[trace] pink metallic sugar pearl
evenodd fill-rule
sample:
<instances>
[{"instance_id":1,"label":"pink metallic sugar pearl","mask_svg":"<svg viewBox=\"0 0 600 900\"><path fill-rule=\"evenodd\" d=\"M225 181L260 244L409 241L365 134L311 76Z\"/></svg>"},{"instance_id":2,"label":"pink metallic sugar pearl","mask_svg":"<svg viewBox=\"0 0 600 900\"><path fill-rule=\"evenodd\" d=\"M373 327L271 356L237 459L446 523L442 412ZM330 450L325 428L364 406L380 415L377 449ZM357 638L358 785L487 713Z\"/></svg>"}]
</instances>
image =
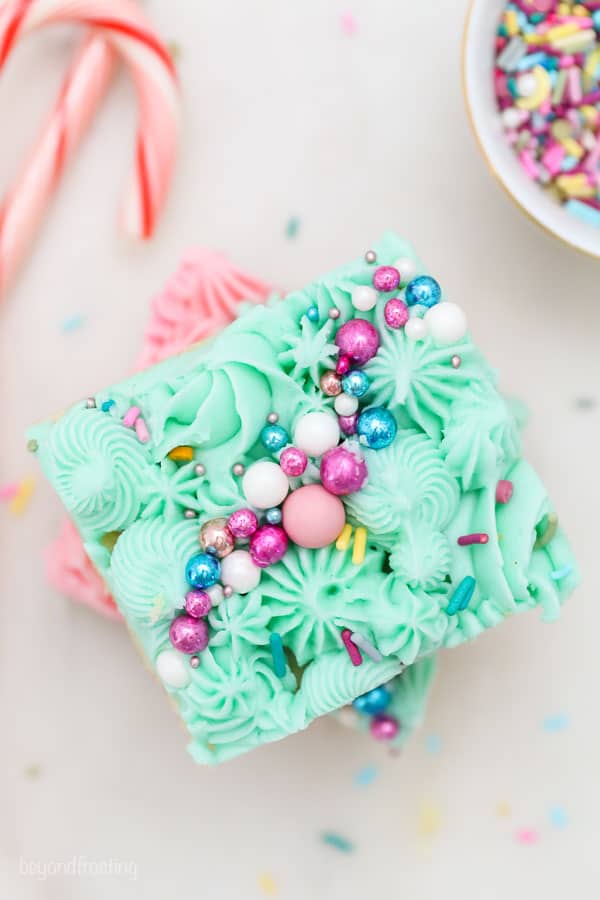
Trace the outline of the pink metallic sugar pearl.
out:
<instances>
[{"instance_id":1,"label":"pink metallic sugar pearl","mask_svg":"<svg viewBox=\"0 0 600 900\"><path fill-rule=\"evenodd\" d=\"M244 508L234 512L229 518L228 523L228 527L235 538L248 538L258 529L258 520L256 515L250 508Z\"/></svg>"},{"instance_id":2,"label":"pink metallic sugar pearl","mask_svg":"<svg viewBox=\"0 0 600 900\"><path fill-rule=\"evenodd\" d=\"M393 329L400 329L405 325L409 318L409 312L407 304L399 298L394 298L387 301L384 310L384 316L387 326Z\"/></svg>"},{"instance_id":3,"label":"pink metallic sugar pearl","mask_svg":"<svg viewBox=\"0 0 600 900\"><path fill-rule=\"evenodd\" d=\"M379 334L372 324L364 319L356 318L348 321L338 331L335 338L335 342L343 354L347 355L357 366L362 366L376 355L380 343Z\"/></svg>"},{"instance_id":4,"label":"pink metallic sugar pearl","mask_svg":"<svg viewBox=\"0 0 600 900\"><path fill-rule=\"evenodd\" d=\"M200 618L206 616L212 607L212 602L208 592L201 590L191 590L186 594L185 601L185 607L187 614L195 618Z\"/></svg>"},{"instance_id":5,"label":"pink metallic sugar pearl","mask_svg":"<svg viewBox=\"0 0 600 900\"><path fill-rule=\"evenodd\" d=\"M390 716L382 715L376 717L371 721L370 728L371 733L374 738L379 741L389 741L394 739L397 735L399 731L399 725L397 720Z\"/></svg>"},{"instance_id":6,"label":"pink metallic sugar pearl","mask_svg":"<svg viewBox=\"0 0 600 900\"><path fill-rule=\"evenodd\" d=\"M293 446L284 449L280 455L279 463L285 474L289 477L298 477L302 475L306 469L308 460L305 451Z\"/></svg>"},{"instance_id":7,"label":"pink metallic sugar pearl","mask_svg":"<svg viewBox=\"0 0 600 900\"><path fill-rule=\"evenodd\" d=\"M346 435L350 436L356 434L359 415L359 411L349 416L339 416L338 419L340 430Z\"/></svg>"},{"instance_id":8,"label":"pink metallic sugar pearl","mask_svg":"<svg viewBox=\"0 0 600 900\"><path fill-rule=\"evenodd\" d=\"M509 502L513 494L514 486L510 480L501 480L497 483L496 492L496 503L505 504Z\"/></svg>"},{"instance_id":9,"label":"pink metallic sugar pearl","mask_svg":"<svg viewBox=\"0 0 600 900\"><path fill-rule=\"evenodd\" d=\"M342 376L346 374L350 370L351 366L351 362L350 357L344 354L341 354L337 362L336 369L336 374Z\"/></svg>"},{"instance_id":10,"label":"pink metallic sugar pearl","mask_svg":"<svg viewBox=\"0 0 600 900\"><path fill-rule=\"evenodd\" d=\"M264 568L281 560L287 551L288 545L288 538L283 528L273 525L266 525L260 527L252 536L250 540L249 549L250 554L255 565Z\"/></svg>"},{"instance_id":11,"label":"pink metallic sugar pearl","mask_svg":"<svg viewBox=\"0 0 600 900\"><path fill-rule=\"evenodd\" d=\"M342 393L342 384L341 377L333 370L327 370L320 376L320 387L324 394L327 396L335 397Z\"/></svg>"},{"instance_id":12,"label":"pink metallic sugar pearl","mask_svg":"<svg viewBox=\"0 0 600 900\"><path fill-rule=\"evenodd\" d=\"M220 559L223 558L233 551L235 546L234 536L225 517L217 517L206 522L201 526L199 541L204 552L212 553Z\"/></svg>"},{"instance_id":13,"label":"pink metallic sugar pearl","mask_svg":"<svg viewBox=\"0 0 600 900\"><path fill-rule=\"evenodd\" d=\"M204 619L195 618L189 615L182 615L175 618L172 622L169 631L170 640L175 649L187 654L193 654L202 651L207 647L209 639L209 627Z\"/></svg>"},{"instance_id":14,"label":"pink metallic sugar pearl","mask_svg":"<svg viewBox=\"0 0 600 900\"><path fill-rule=\"evenodd\" d=\"M391 266L380 266L375 270L373 277L373 284L376 290L383 292L389 292L397 289L400 283L401 277L399 271L395 268Z\"/></svg>"},{"instance_id":15,"label":"pink metallic sugar pearl","mask_svg":"<svg viewBox=\"0 0 600 900\"><path fill-rule=\"evenodd\" d=\"M330 450L322 457L320 469L321 481L324 487L331 493L339 496L348 494L358 491L365 483L367 476L367 467L365 461L360 455L344 447L337 447Z\"/></svg>"},{"instance_id":16,"label":"pink metallic sugar pearl","mask_svg":"<svg viewBox=\"0 0 600 900\"><path fill-rule=\"evenodd\" d=\"M345 510L341 500L326 490L322 485L314 484L302 487L288 495L283 507L283 526L291 541L304 548L315 549L328 546L340 535L345 523Z\"/></svg>"}]
</instances>

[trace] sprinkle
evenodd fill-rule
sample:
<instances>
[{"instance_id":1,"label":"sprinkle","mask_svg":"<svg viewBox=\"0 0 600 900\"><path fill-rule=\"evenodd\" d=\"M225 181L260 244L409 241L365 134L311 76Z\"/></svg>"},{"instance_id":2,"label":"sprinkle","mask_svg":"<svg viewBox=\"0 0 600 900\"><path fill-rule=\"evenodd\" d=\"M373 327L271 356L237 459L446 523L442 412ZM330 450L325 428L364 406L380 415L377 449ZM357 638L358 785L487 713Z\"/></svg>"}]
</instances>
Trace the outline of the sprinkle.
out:
<instances>
[{"instance_id":1,"label":"sprinkle","mask_svg":"<svg viewBox=\"0 0 600 900\"><path fill-rule=\"evenodd\" d=\"M277 894L277 886L272 876L268 873L262 873L258 878L258 886L266 896L273 896Z\"/></svg>"},{"instance_id":2,"label":"sprinkle","mask_svg":"<svg viewBox=\"0 0 600 900\"><path fill-rule=\"evenodd\" d=\"M489 540L489 535L486 533L474 533L461 536L457 540L458 545L463 546L467 546L477 544L487 544Z\"/></svg>"},{"instance_id":3,"label":"sprinkle","mask_svg":"<svg viewBox=\"0 0 600 900\"><path fill-rule=\"evenodd\" d=\"M341 631L341 637L353 665L356 667L362 664L363 660L362 656L359 650L352 640L352 632L347 627Z\"/></svg>"},{"instance_id":4,"label":"sprinkle","mask_svg":"<svg viewBox=\"0 0 600 900\"><path fill-rule=\"evenodd\" d=\"M573 572L573 566L570 564L565 564L565 565L555 570L550 573L550 577L555 581L559 581L566 577Z\"/></svg>"},{"instance_id":5,"label":"sprinkle","mask_svg":"<svg viewBox=\"0 0 600 900\"><path fill-rule=\"evenodd\" d=\"M60 331L64 334L69 334L81 328L85 322L85 318L80 314L75 314L63 320L60 325Z\"/></svg>"},{"instance_id":6,"label":"sprinkle","mask_svg":"<svg viewBox=\"0 0 600 900\"><path fill-rule=\"evenodd\" d=\"M7 483L3 485L0 485L0 501L7 501L12 500L18 493L19 489L19 485L16 481L11 483Z\"/></svg>"},{"instance_id":7,"label":"sprinkle","mask_svg":"<svg viewBox=\"0 0 600 900\"><path fill-rule=\"evenodd\" d=\"M169 459L179 462L189 462L193 460L194 452L192 446L182 445L174 448L168 453Z\"/></svg>"},{"instance_id":8,"label":"sprinkle","mask_svg":"<svg viewBox=\"0 0 600 900\"><path fill-rule=\"evenodd\" d=\"M564 713L558 713L546 717L543 721L543 729L549 733L557 733L566 730L570 723L568 715Z\"/></svg>"},{"instance_id":9,"label":"sprinkle","mask_svg":"<svg viewBox=\"0 0 600 900\"><path fill-rule=\"evenodd\" d=\"M29 504L35 485L35 479L31 477L26 477L19 484L17 494L9 501L9 508L10 512L16 515L22 514L26 509Z\"/></svg>"},{"instance_id":10,"label":"sprinkle","mask_svg":"<svg viewBox=\"0 0 600 900\"><path fill-rule=\"evenodd\" d=\"M379 769L375 766L367 766L357 772L354 778L354 783L356 786L363 787L369 786L379 777Z\"/></svg>"},{"instance_id":11,"label":"sprinkle","mask_svg":"<svg viewBox=\"0 0 600 900\"><path fill-rule=\"evenodd\" d=\"M500 504L507 504L513 496L514 486L511 480L501 480L497 483L495 496L496 502Z\"/></svg>"},{"instance_id":12,"label":"sprinkle","mask_svg":"<svg viewBox=\"0 0 600 900\"><path fill-rule=\"evenodd\" d=\"M348 36L354 35L358 29L358 24L355 18L351 12L347 11L341 14L340 21L341 28L344 34Z\"/></svg>"},{"instance_id":13,"label":"sprinkle","mask_svg":"<svg viewBox=\"0 0 600 900\"><path fill-rule=\"evenodd\" d=\"M519 844L527 846L537 843L539 839L539 833L537 830L529 828L521 828L516 830L515 835L515 839Z\"/></svg>"},{"instance_id":14,"label":"sprinkle","mask_svg":"<svg viewBox=\"0 0 600 900\"><path fill-rule=\"evenodd\" d=\"M338 833L332 832L322 832L320 836L321 841L325 844L332 847L337 850L344 853L352 853L355 849L352 842Z\"/></svg>"},{"instance_id":15,"label":"sprinkle","mask_svg":"<svg viewBox=\"0 0 600 900\"><path fill-rule=\"evenodd\" d=\"M536 528L537 539L534 544L534 550L542 549L550 543L556 535L558 528L558 517L556 513L550 512L544 516Z\"/></svg>"},{"instance_id":16,"label":"sprinkle","mask_svg":"<svg viewBox=\"0 0 600 900\"><path fill-rule=\"evenodd\" d=\"M418 830L420 835L424 837L430 837L434 835L440 830L441 824L441 811L435 806L428 803L423 803L419 811Z\"/></svg>"},{"instance_id":17,"label":"sprinkle","mask_svg":"<svg viewBox=\"0 0 600 900\"><path fill-rule=\"evenodd\" d=\"M146 424L143 418L139 417L135 423L135 430L139 440L142 443L147 443L150 439L150 435Z\"/></svg>"},{"instance_id":18,"label":"sprinkle","mask_svg":"<svg viewBox=\"0 0 600 900\"><path fill-rule=\"evenodd\" d=\"M108 399L101 404L101 410L104 412L109 412L111 408L115 406L115 401L112 399Z\"/></svg>"},{"instance_id":19,"label":"sprinkle","mask_svg":"<svg viewBox=\"0 0 600 900\"><path fill-rule=\"evenodd\" d=\"M451 364L454 369L458 369L461 365L462 361L461 356L456 354L452 356L451 360Z\"/></svg>"},{"instance_id":20,"label":"sprinkle","mask_svg":"<svg viewBox=\"0 0 600 900\"><path fill-rule=\"evenodd\" d=\"M353 531L352 525L346 523L336 542L336 549L340 551L345 551L349 548L352 535Z\"/></svg>"},{"instance_id":21,"label":"sprinkle","mask_svg":"<svg viewBox=\"0 0 600 900\"><path fill-rule=\"evenodd\" d=\"M37 763L33 763L24 768L24 774L27 780L34 781L39 779L43 773L43 770L41 765Z\"/></svg>"},{"instance_id":22,"label":"sprinkle","mask_svg":"<svg viewBox=\"0 0 600 900\"><path fill-rule=\"evenodd\" d=\"M568 817L565 809L561 806L554 806L549 811L549 820L552 826L558 829L563 829L567 827L568 823Z\"/></svg>"},{"instance_id":23,"label":"sprinkle","mask_svg":"<svg viewBox=\"0 0 600 900\"><path fill-rule=\"evenodd\" d=\"M282 639L279 633L273 632L270 636L270 645L273 661L274 670L277 677L281 678L285 677L287 669Z\"/></svg>"},{"instance_id":24,"label":"sprinkle","mask_svg":"<svg viewBox=\"0 0 600 900\"><path fill-rule=\"evenodd\" d=\"M476 583L475 579L471 576L465 576L460 583L450 598L446 611L447 615L453 615L466 609L475 591Z\"/></svg>"},{"instance_id":25,"label":"sprinkle","mask_svg":"<svg viewBox=\"0 0 600 900\"><path fill-rule=\"evenodd\" d=\"M130 428L134 426L137 420L140 415L140 409L136 406L132 406L125 414L123 418L123 425Z\"/></svg>"},{"instance_id":26,"label":"sprinkle","mask_svg":"<svg viewBox=\"0 0 600 900\"><path fill-rule=\"evenodd\" d=\"M296 216L291 216L288 220L285 227L285 237L291 240L296 237L299 231L300 227L300 219Z\"/></svg>"},{"instance_id":27,"label":"sprinkle","mask_svg":"<svg viewBox=\"0 0 600 900\"><path fill-rule=\"evenodd\" d=\"M501 818L508 818L511 813L511 808L509 804L504 801L500 801L496 807L496 815Z\"/></svg>"},{"instance_id":28,"label":"sprinkle","mask_svg":"<svg viewBox=\"0 0 600 900\"><path fill-rule=\"evenodd\" d=\"M425 743L425 747L428 754L432 755L436 755L440 753L442 748L442 741L440 737L435 734L431 734L426 737Z\"/></svg>"},{"instance_id":29,"label":"sprinkle","mask_svg":"<svg viewBox=\"0 0 600 900\"><path fill-rule=\"evenodd\" d=\"M355 631L352 635L352 639L355 645L374 661L379 662L383 661L383 656L375 646L363 635Z\"/></svg>"},{"instance_id":30,"label":"sprinkle","mask_svg":"<svg viewBox=\"0 0 600 900\"><path fill-rule=\"evenodd\" d=\"M32 438L27 441L26 448L29 452L34 453L38 451L39 445L37 440Z\"/></svg>"},{"instance_id":31,"label":"sprinkle","mask_svg":"<svg viewBox=\"0 0 600 900\"><path fill-rule=\"evenodd\" d=\"M574 402L577 409L584 410L594 410L597 406L597 398L583 395L576 398Z\"/></svg>"},{"instance_id":32,"label":"sprinkle","mask_svg":"<svg viewBox=\"0 0 600 900\"><path fill-rule=\"evenodd\" d=\"M363 563L365 557L367 538L367 529L361 526L356 528L353 550L352 557L352 563L355 565L359 565Z\"/></svg>"}]
</instances>

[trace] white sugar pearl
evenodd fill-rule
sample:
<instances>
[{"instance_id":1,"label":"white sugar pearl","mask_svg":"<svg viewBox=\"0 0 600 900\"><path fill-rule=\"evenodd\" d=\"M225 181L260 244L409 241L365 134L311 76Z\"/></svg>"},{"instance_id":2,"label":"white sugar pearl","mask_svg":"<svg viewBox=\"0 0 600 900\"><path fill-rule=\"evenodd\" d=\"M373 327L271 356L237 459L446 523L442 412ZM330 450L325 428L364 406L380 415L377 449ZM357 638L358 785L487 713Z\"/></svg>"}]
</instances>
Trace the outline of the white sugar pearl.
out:
<instances>
[{"instance_id":1,"label":"white sugar pearl","mask_svg":"<svg viewBox=\"0 0 600 900\"><path fill-rule=\"evenodd\" d=\"M230 586L235 593L245 594L257 587L260 581L261 575L261 569L255 565L248 551L244 550L236 550L222 560L221 561L221 576L223 583Z\"/></svg>"},{"instance_id":2,"label":"white sugar pearl","mask_svg":"<svg viewBox=\"0 0 600 900\"><path fill-rule=\"evenodd\" d=\"M318 457L338 444L340 436L340 431L338 421L332 414L324 412L314 412L303 415L298 421L294 431L294 444L309 456ZM271 506L278 505L272 502Z\"/></svg>"},{"instance_id":3,"label":"white sugar pearl","mask_svg":"<svg viewBox=\"0 0 600 900\"><path fill-rule=\"evenodd\" d=\"M289 490L289 483L287 477L279 465L271 461L266 460L253 463L247 470L242 479L242 489L248 503L259 509L265 509L277 506L285 499Z\"/></svg>"},{"instance_id":4,"label":"white sugar pearl","mask_svg":"<svg viewBox=\"0 0 600 900\"><path fill-rule=\"evenodd\" d=\"M211 600L212 606L215 607L219 605L222 601L224 597L223 588L219 583L205 589Z\"/></svg>"},{"instance_id":5,"label":"white sugar pearl","mask_svg":"<svg viewBox=\"0 0 600 900\"><path fill-rule=\"evenodd\" d=\"M516 81L516 88L520 97L531 97L537 92L537 81L536 76L532 73L527 73L520 76Z\"/></svg>"},{"instance_id":6,"label":"white sugar pearl","mask_svg":"<svg viewBox=\"0 0 600 900\"><path fill-rule=\"evenodd\" d=\"M456 304L449 302L443 302L429 309L424 320L429 328L429 332L435 342L441 345L448 345L456 342L463 338L468 328L467 318L463 310Z\"/></svg>"},{"instance_id":7,"label":"white sugar pearl","mask_svg":"<svg viewBox=\"0 0 600 900\"><path fill-rule=\"evenodd\" d=\"M523 119L523 112L515 107L509 107L502 111L502 118L504 126L509 129L517 128Z\"/></svg>"},{"instance_id":8,"label":"white sugar pearl","mask_svg":"<svg viewBox=\"0 0 600 900\"><path fill-rule=\"evenodd\" d=\"M352 292L352 304L354 308L360 311L369 311L377 304L378 295L374 288L366 285L361 285L354 288Z\"/></svg>"},{"instance_id":9,"label":"white sugar pearl","mask_svg":"<svg viewBox=\"0 0 600 900\"><path fill-rule=\"evenodd\" d=\"M412 280L417 275L417 268L415 260L414 260L409 257L402 257L396 261L392 266L400 272L401 278L401 283L403 284Z\"/></svg>"},{"instance_id":10,"label":"white sugar pearl","mask_svg":"<svg viewBox=\"0 0 600 900\"><path fill-rule=\"evenodd\" d=\"M417 341L424 340L428 334L428 327L425 319L419 318L410 318L404 327L404 331L407 338L413 341Z\"/></svg>"},{"instance_id":11,"label":"white sugar pearl","mask_svg":"<svg viewBox=\"0 0 600 900\"><path fill-rule=\"evenodd\" d=\"M337 414L341 416L350 416L354 414L358 408L359 402L357 397L345 393L341 393L335 398L334 407Z\"/></svg>"},{"instance_id":12,"label":"white sugar pearl","mask_svg":"<svg viewBox=\"0 0 600 900\"><path fill-rule=\"evenodd\" d=\"M159 654L156 660L156 671L163 683L170 687L177 689L185 688L191 681L189 666L183 656L175 650L165 650Z\"/></svg>"}]
</instances>

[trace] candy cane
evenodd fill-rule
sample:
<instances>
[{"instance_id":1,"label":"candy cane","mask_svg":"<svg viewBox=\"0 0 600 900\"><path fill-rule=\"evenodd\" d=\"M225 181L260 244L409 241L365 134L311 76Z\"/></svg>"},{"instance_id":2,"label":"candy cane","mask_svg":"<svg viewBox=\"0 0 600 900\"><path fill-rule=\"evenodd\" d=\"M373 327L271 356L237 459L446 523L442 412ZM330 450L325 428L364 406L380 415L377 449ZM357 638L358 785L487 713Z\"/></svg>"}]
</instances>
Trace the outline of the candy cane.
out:
<instances>
[{"instance_id":1,"label":"candy cane","mask_svg":"<svg viewBox=\"0 0 600 900\"><path fill-rule=\"evenodd\" d=\"M176 73L168 51L151 29L144 14L130 0L7 0L0 7L0 72L18 40L35 29L54 22L74 22L90 26L111 45L128 64L137 88L140 119L137 137L134 171L123 208L123 221L126 232L147 239L153 232L170 183L179 133L179 94ZM59 100L56 113L54 134L59 136L58 142L46 140L44 153L41 142L20 182L26 189L22 197L16 189L9 196L0 215L0 289L5 286L37 224L57 179L47 174L56 170L56 159L63 159L62 151L56 156L56 147L74 146L77 141L68 139L69 132L81 134L88 117L82 94L83 79L79 82L75 68L72 80L81 90L70 93L80 101L70 109ZM45 137L53 130L49 125Z\"/></svg>"}]
</instances>

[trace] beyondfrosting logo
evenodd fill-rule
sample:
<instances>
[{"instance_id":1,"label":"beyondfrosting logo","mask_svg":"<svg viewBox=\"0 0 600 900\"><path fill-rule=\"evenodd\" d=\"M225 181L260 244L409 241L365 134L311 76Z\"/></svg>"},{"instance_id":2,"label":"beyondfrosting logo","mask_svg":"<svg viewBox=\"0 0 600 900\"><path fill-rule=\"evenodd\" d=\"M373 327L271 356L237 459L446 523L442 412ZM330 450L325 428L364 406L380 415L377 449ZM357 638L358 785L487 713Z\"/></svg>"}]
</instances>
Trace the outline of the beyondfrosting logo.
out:
<instances>
[{"instance_id":1,"label":"beyondfrosting logo","mask_svg":"<svg viewBox=\"0 0 600 900\"><path fill-rule=\"evenodd\" d=\"M66 860L44 860L19 858L19 874L23 877L30 877L40 881L44 881L51 877L62 876L99 878L104 877L126 878L130 881L138 881L138 865L133 861L128 861L111 858L105 859L90 859L82 854Z\"/></svg>"}]
</instances>

